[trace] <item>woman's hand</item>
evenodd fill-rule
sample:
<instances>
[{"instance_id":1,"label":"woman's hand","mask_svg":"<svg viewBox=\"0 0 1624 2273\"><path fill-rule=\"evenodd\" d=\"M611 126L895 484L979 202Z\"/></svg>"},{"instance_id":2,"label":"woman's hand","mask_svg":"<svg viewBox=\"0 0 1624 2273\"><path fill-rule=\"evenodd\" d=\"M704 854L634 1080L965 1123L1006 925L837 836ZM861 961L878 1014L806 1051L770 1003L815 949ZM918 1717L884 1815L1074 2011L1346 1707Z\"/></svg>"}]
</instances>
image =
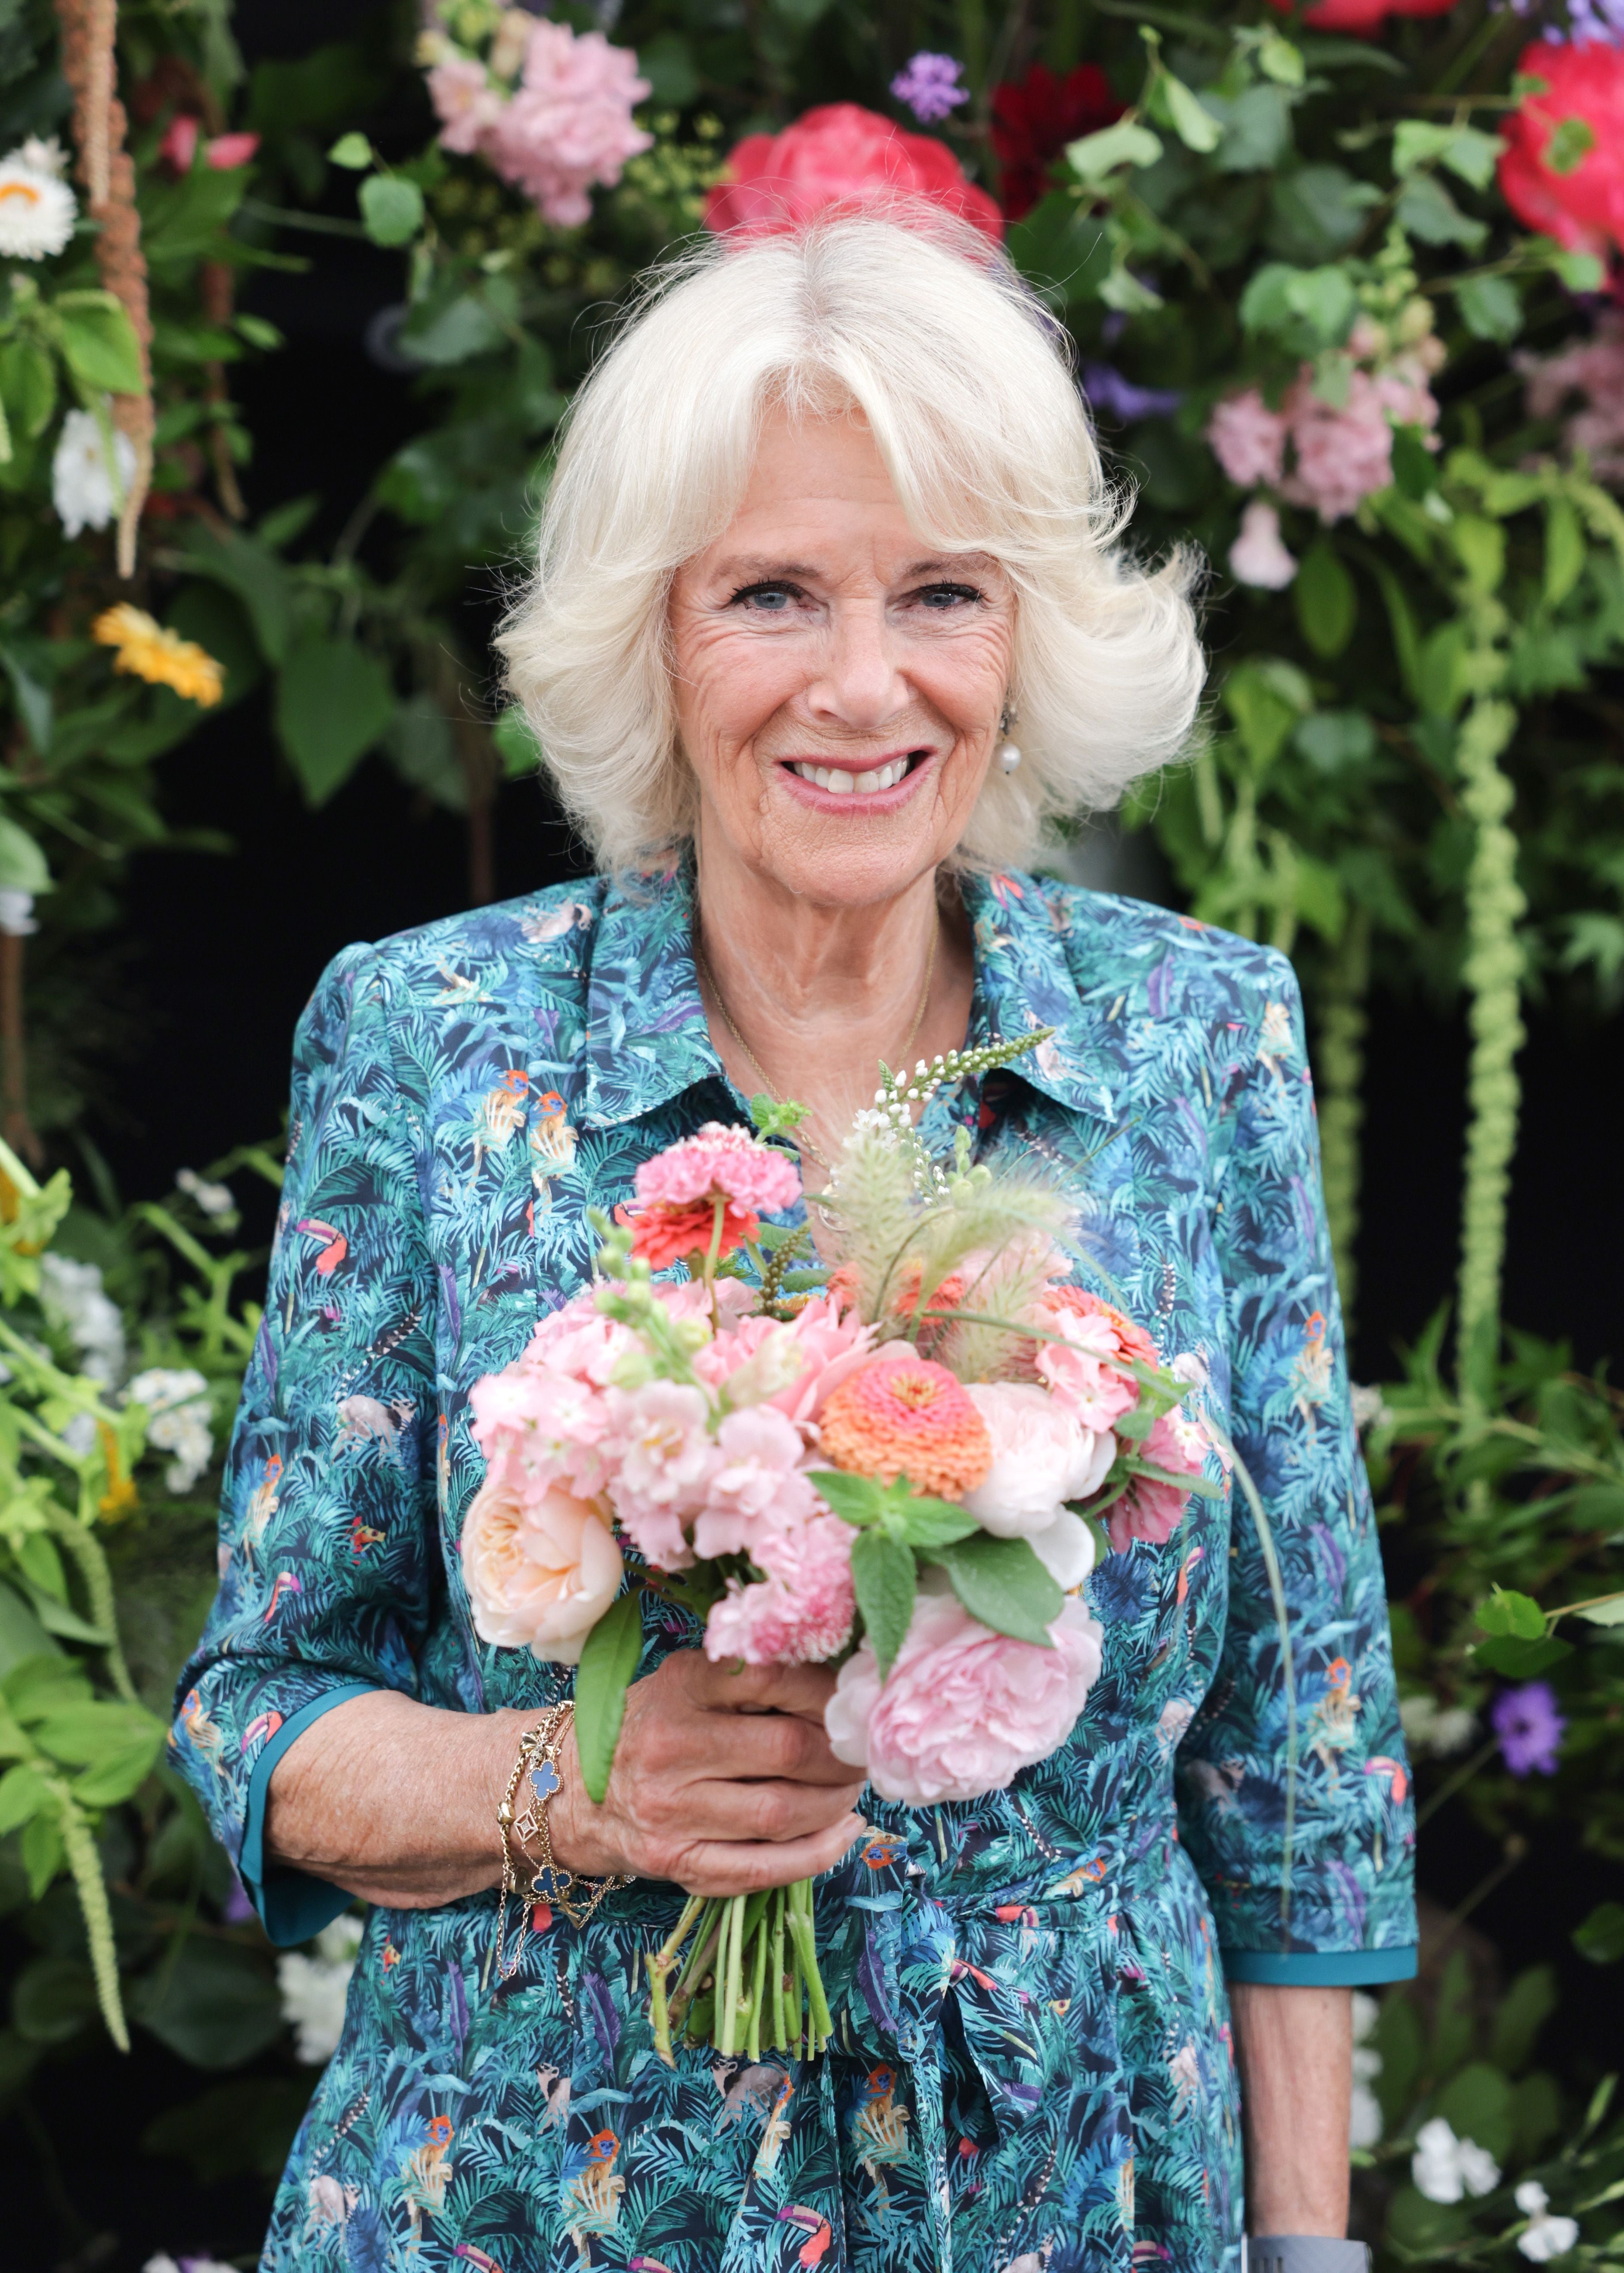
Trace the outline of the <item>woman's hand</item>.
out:
<instances>
[{"instance_id":1,"label":"woman's hand","mask_svg":"<svg viewBox=\"0 0 1624 2273\"><path fill-rule=\"evenodd\" d=\"M793 1882L831 1869L866 1827L854 1810L863 1782L832 1755L823 1725L823 1708L834 1686L834 1675L824 1668L718 1668L697 1650L673 1652L653 1674L632 1684L605 1803L596 1807L583 1789L572 1734L561 1761L565 1786L549 1812L553 1850L563 1866L586 1878L616 1873L675 1881L691 1894L723 1897Z\"/></svg>"}]
</instances>

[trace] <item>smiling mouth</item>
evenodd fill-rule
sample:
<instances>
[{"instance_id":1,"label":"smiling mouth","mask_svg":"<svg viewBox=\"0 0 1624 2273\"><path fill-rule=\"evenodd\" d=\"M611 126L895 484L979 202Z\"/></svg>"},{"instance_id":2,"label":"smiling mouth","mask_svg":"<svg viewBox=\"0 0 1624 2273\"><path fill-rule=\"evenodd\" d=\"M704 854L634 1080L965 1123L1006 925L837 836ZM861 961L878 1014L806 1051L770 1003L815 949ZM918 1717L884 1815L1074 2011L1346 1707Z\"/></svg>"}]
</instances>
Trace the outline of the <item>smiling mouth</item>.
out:
<instances>
[{"instance_id":1,"label":"smiling mouth","mask_svg":"<svg viewBox=\"0 0 1624 2273\"><path fill-rule=\"evenodd\" d=\"M787 769L812 785L834 795L872 794L896 787L929 754L921 750L912 752L866 770L858 771L808 761L792 761Z\"/></svg>"}]
</instances>

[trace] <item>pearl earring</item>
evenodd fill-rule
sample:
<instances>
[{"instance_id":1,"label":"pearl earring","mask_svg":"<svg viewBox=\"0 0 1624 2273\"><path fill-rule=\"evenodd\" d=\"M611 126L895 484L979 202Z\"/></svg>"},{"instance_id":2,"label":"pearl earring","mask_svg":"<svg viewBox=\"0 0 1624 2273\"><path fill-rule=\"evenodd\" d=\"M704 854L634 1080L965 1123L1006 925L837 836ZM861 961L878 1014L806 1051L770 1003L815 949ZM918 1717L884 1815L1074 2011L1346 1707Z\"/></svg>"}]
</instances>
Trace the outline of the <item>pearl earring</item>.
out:
<instances>
[{"instance_id":1,"label":"pearl earring","mask_svg":"<svg viewBox=\"0 0 1624 2273\"><path fill-rule=\"evenodd\" d=\"M1006 776L1013 773L1022 762L1022 750L1008 737L1017 714L1007 701L1004 708L999 731L1004 738L996 753L998 766Z\"/></svg>"}]
</instances>

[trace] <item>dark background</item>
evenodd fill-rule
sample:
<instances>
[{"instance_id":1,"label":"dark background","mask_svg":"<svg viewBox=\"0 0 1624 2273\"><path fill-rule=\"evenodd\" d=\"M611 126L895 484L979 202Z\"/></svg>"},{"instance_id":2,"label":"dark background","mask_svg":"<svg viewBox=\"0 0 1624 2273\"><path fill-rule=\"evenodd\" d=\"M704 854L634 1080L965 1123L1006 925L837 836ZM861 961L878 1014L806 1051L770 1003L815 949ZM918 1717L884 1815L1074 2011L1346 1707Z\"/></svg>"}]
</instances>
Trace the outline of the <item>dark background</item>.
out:
<instances>
[{"instance_id":1,"label":"dark background","mask_svg":"<svg viewBox=\"0 0 1624 2273\"><path fill-rule=\"evenodd\" d=\"M281 1129L291 1027L325 961L349 941L377 938L466 906L467 838L460 818L421 803L376 757L320 814L308 812L276 750L262 695L206 726L165 768L169 809L190 826L224 830L237 848L227 858L158 852L140 859L131 880L118 1054L95 1133L126 1198L162 1194L176 1172ZM245 2179L199 2188L180 2162L143 2156L139 2139L152 2112L199 2097L207 2082L138 2030L128 2064L113 2052L41 2069L20 2118L0 2127L0 2193L15 2209L0 2260L10 2265L134 2273L156 2249L254 2259L267 2214L265 2188ZM402 293L399 258L348 241L309 236L307 274L259 277L247 300L288 334L286 351L240 370L237 387L258 453L243 482L252 514L314 491L324 502L306 542L320 547L338 533L387 450L415 431L411 382L368 358L367 322ZM1624 1264L1614 1073L1624 1020L1602 1028L1535 1009L1522 1063L1525 1108L1515 1180L1505 1315L1524 1331L1571 1339L1579 1363L1594 1366L1620 1341L1616 1288ZM1380 1380L1453 1282L1467 1048L1462 1022L1415 999L1376 996L1370 1032L1356 1378ZM1510 1973L1555 1947L1563 1999L1542 2052L1572 2089L1614 2064L1624 2029L1624 1984L1580 1961L1551 1928L1617 1893L1616 1872L1576 1848L1565 1827L1509 1874L1471 1917ZM494 829L499 895L522 894L579 869L580 855L536 784L507 784ZM296 56L350 34L372 10L348 0L244 0L234 20L247 56ZM1452 1805L1429 1827L1421 1850L1423 1887L1443 1912L1462 1901L1500 1861L1499 1847ZM470 611L494 620L489 585L470 578ZM280 2053L254 2068L314 2081ZM64 2172L52 2160L69 2141L78 2146Z\"/></svg>"}]
</instances>

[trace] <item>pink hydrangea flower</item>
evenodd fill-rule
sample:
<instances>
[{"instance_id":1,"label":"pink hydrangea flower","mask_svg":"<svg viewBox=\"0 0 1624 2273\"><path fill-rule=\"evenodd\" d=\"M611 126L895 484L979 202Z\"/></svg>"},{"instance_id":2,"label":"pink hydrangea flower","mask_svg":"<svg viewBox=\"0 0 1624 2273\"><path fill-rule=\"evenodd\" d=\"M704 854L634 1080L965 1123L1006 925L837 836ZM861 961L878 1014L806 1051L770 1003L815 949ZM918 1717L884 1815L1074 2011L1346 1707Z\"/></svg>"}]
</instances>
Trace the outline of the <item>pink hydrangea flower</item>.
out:
<instances>
[{"instance_id":1,"label":"pink hydrangea flower","mask_svg":"<svg viewBox=\"0 0 1624 2273\"><path fill-rule=\"evenodd\" d=\"M710 1122L695 1136L672 1144L638 1168L635 1182L637 1198L644 1204L688 1205L723 1196L742 1212L774 1212L792 1206L801 1193L801 1178L794 1161L780 1149L765 1144L742 1127Z\"/></svg>"},{"instance_id":2,"label":"pink hydrangea flower","mask_svg":"<svg viewBox=\"0 0 1624 2273\"><path fill-rule=\"evenodd\" d=\"M1292 473L1278 484L1287 501L1312 507L1327 526L1353 513L1364 498L1388 486L1391 482L1393 430L1383 386L1365 371L1356 371L1350 375L1346 401L1335 408L1317 397L1305 379L1296 381L1286 398L1296 461Z\"/></svg>"},{"instance_id":3,"label":"pink hydrangea flower","mask_svg":"<svg viewBox=\"0 0 1624 2273\"><path fill-rule=\"evenodd\" d=\"M480 145L494 169L531 198L545 218L560 226L576 226L590 217L590 188L617 184L626 160L651 146L651 137L634 127L631 112L650 92L650 83L638 76L635 55L613 46L598 31L578 35L566 26L541 19L530 36L519 86Z\"/></svg>"},{"instance_id":4,"label":"pink hydrangea flower","mask_svg":"<svg viewBox=\"0 0 1624 2273\"><path fill-rule=\"evenodd\" d=\"M707 1620L704 1648L714 1662L739 1659L752 1664L821 1662L838 1654L848 1641L856 1609L849 1563L854 1533L836 1516L817 1513L808 1520L768 1533L752 1545L752 1560L768 1574L764 1580L744 1585L732 1579L726 1597L713 1606Z\"/></svg>"},{"instance_id":5,"label":"pink hydrangea flower","mask_svg":"<svg viewBox=\"0 0 1624 2273\"><path fill-rule=\"evenodd\" d=\"M835 1756L863 1769L879 1797L913 1806L976 1798L1007 1784L1019 1770L1049 1757L1068 1737L1101 1669L1102 1630L1078 1597L1068 1597L1049 1629L1054 1646L1048 1649L998 1635L969 1617L951 1595L921 1593L906 1640L884 1684L867 1639L842 1669L824 1717Z\"/></svg>"},{"instance_id":6,"label":"pink hydrangea flower","mask_svg":"<svg viewBox=\"0 0 1624 2273\"><path fill-rule=\"evenodd\" d=\"M1136 1540L1162 1545L1170 1538L1183 1519L1191 1495L1188 1489L1136 1476L1124 1494L1110 1508L1106 1524L1114 1550L1123 1552ZM1142 1447L1142 1457L1154 1466L1175 1474L1199 1475L1211 1444L1204 1430L1179 1408L1157 1419Z\"/></svg>"},{"instance_id":7,"label":"pink hydrangea flower","mask_svg":"<svg viewBox=\"0 0 1624 2273\"><path fill-rule=\"evenodd\" d=\"M709 1406L703 1391L690 1385L657 1378L631 1392L611 1388L608 1393L611 1420L620 1458L609 1493L622 1527L650 1562L666 1571L688 1567L694 1561L683 1522L699 1513L720 1457L709 1431Z\"/></svg>"},{"instance_id":8,"label":"pink hydrangea flower","mask_svg":"<svg viewBox=\"0 0 1624 2273\"><path fill-rule=\"evenodd\" d=\"M1240 487L1277 484L1282 476L1288 423L1282 412L1270 409L1256 388L1250 388L1219 401L1213 412L1207 430L1208 442L1228 477Z\"/></svg>"},{"instance_id":9,"label":"pink hydrangea flower","mask_svg":"<svg viewBox=\"0 0 1624 2273\"><path fill-rule=\"evenodd\" d=\"M786 1416L769 1405L755 1405L729 1414L721 1423L715 1441L721 1462L708 1477L704 1503L694 1527L694 1547L704 1558L743 1550L760 1564L763 1534L808 1520L820 1512L821 1503L800 1466L804 1449L800 1432Z\"/></svg>"},{"instance_id":10,"label":"pink hydrangea flower","mask_svg":"<svg viewBox=\"0 0 1624 2273\"><path fill-rule=\"evenodd\" d=\"M1276 590L1288 587L1296 576L1299 564L1282 540L1278 513L1273 506L1260 499L1252 499L1243 511L1240 531L1228 555L1229 568L1238 582L1256 589Z\"/></svg>"}]
</instances>

